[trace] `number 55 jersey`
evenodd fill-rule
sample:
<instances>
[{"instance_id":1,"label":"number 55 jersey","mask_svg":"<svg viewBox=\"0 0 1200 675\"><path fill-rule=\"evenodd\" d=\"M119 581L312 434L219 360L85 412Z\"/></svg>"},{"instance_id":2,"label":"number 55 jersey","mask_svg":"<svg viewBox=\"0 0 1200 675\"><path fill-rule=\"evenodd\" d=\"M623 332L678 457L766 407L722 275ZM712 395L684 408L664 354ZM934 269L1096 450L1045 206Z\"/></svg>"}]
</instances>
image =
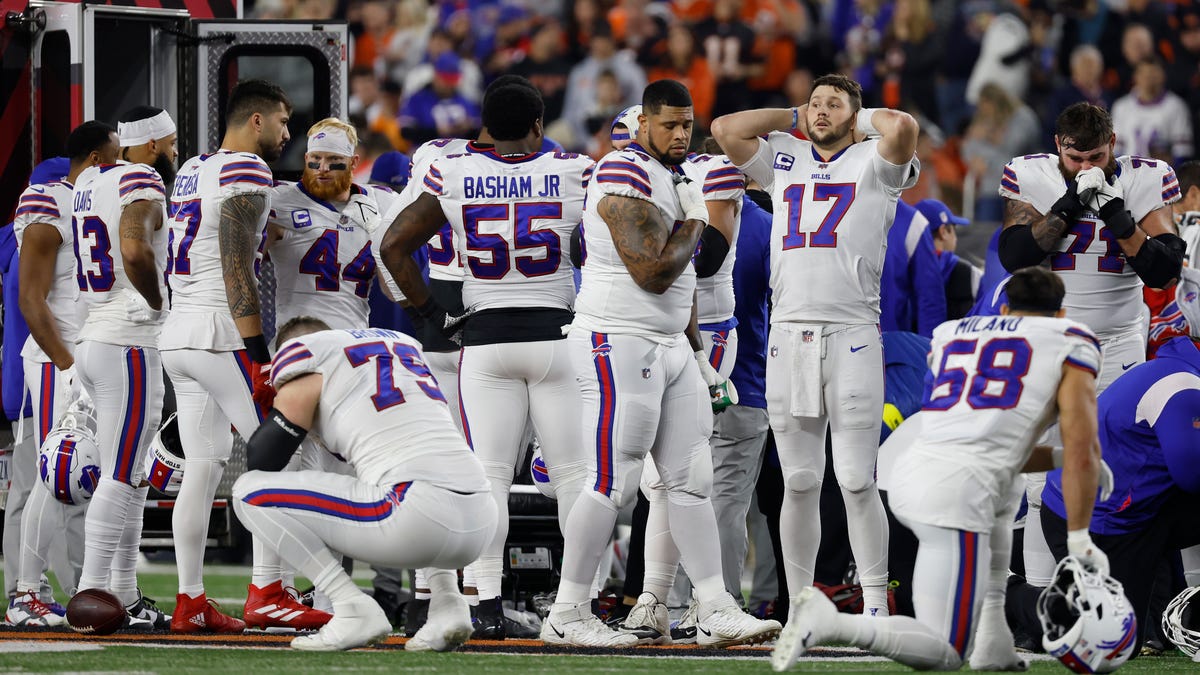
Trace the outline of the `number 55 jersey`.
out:
<instances>
[{"instance_id":1,"label":"number 55 jersey","mask_svg":"<svg viewBox=\"0 0 1200 675\"><path fill-rule=\"evenodd\" d=\"M1078 368L1095 377L1100 365L1099 341L1088 328L1075 321L1050 317L1009 315L967 318L942 324L935 330L929 359L933 380L922 409L922 429L913 446L897 458L890 501L896 512L925 524L977 532L990 531L1002 501L1008 499L1014 478L1031 455L1034 442L1057 416L1057 394L1065 367Z\"/></svg>"}]
</instances>

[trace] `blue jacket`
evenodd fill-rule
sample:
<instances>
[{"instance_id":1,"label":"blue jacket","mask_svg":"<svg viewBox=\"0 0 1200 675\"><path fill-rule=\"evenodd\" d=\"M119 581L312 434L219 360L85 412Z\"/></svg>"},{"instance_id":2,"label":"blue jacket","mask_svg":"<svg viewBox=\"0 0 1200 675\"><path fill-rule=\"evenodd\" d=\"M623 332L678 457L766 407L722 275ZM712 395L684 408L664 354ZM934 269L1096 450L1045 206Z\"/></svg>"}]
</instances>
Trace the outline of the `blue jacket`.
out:
<instances>
[{"instance_id":1,"label":"blue jacket","mask_svg":"<svg viewBox=\"0 0 1200 675\"><path fill-rule=\"evenodd\" d=\"M882 333L883 352L885 364L885 402L894 405L905 419L921 409L925 379L929 371L927 358L931 345L931 339L913 333L900 331L890 331ZM881 443L891 434L891 429L886 425L881 425Z\"/></svg>"},{"instance_id":2,"label":"blue jacket","mask_svg":"<svg viewBox=\"0 0 1200 675\"><path fill-rule=\"evenodd\" d=\"M748 197L744 197L733 272L733 282L736 301L734 315L738 328L738 354L730 378L739 393L739 405L766 409L765 392L766 345L768 332L768 317L770 238L772 216Z\"/></svg>"},{"instance_id":3,"label":"blue jacket","mask_svg":"<svg viewBox=\"0 0 1200 675\"><path fill-rule=\"evenodd\" d=\"M880 327L883 332L898 331L914 332L927 338L931 337L933 330L947 319L945 288L942 272L927 219L914 208L903 202L898 202L894 222L887 235L887 249L883 266L880 294Z\"/></svg>"},{"instance_id":4,"label":"blue jacket","mask_svg":"<svg viewBox=\"0 0 1200 675\"><path fill-rule=\"evenodd\" d=\"M10 420L16 420L22 416L28 417L33 414L28 395L23 398L24 388L23 361L20 352L30 332L19 308L19 269L16 240L11 223L0 229L0 281L3 285L3 342L0 354L0 387L5 415Z\"/></svg>"},{"instance_id":5,"label":"blue jacket","mask_svg":"<svg viewBox=\"0 0 1200 675\"><path fill-rule=\"evenodd\" d=\"M1169 341L1159 348L1156 358L1132 368L1117 379L1098 398L1099 437L1104 459L1114 473L1114 489L1111 498L1095 506L1089 531L1097 534L1114 535L1136 532L1154 519L1165 501L1177 490L1200 494L1200 346L1185 336ZM1043 504L1061 517L1067 517L1062 495L1061 469L1049 473L1043 494Z\"/></svg>"}]
</instances>

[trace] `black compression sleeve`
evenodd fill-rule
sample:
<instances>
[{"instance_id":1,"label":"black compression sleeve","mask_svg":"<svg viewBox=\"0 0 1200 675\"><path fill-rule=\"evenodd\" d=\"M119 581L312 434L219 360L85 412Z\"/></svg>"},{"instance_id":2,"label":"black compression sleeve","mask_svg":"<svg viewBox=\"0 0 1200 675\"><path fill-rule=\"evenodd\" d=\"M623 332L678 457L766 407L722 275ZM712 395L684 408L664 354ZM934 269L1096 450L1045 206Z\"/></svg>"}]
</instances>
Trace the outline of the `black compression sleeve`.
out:
<instances>
[{"instance_id":1,"label":"black compression sleeve","mask_svg":"<svg viewBox=\"0 0 1200 675\"><path fill-rule=\"evenodd\" d=\"M694 260L696 275L699 278L711 277L717 273L727 256L730 249L730 243L720 231L708 225L702 232L700 239L700 248Z\"/></svg>"},{"instance_id":2,"label":"black compression sleeve","mask_svg":"<svg viewBox=\"0 0 1200 675\"><path fill-rule=\"evenodd\" d=\"M1172 233L1165 233L1145 240L1136 257L1128 259L1129 264L1146 285L1156 289L1164 288L1180 276L1186 244L1182 239Z\"/></svg>"},{"instance_id":3,"label":"black compression sleeve","mask_svg":"<svg viewBox=\"0 0 1200 675\"><path fill-rule=\"evenodd\" d=\"M306 430L291 422L276 409L272 408L262 423L247 442L247 470L280 471L285 467L307 434Z\"/></svg>"},{"instance_id":4,"label":"black compression sleeve","mask_svg":"<svg viewBox=\"0 0 1200 675\"><path fill-rule=\"evenodd\" d=\"M267 364L271 362L271 358L267 343L264 336L260 334L252 337L243 338L245 349L252 361L259 364Z\"/></svg>"},{"instance_id":5,"label":"black compression sleeve","mask_svg":"<svg viewBox=\"0 0 1200 675\"><path fill-rule=\"evenodd\" d=\"M1023 268L1038 265L1043 261L1048 253L1040 247L1034 237L1030 226L1022 224L1004 228L1000 234L998 250L999 257L1006 271L1011 273Z\"/></svg>"},{"instance_id":6,"label":"black compression sleeve","mask_svg":"<svg viewBox=\"0 0 1200 675\"><path fill-rule=\"evenodd\" d=\"M583 263L582 230L581 224L574 227L570 235L569 246L569 255L572 265L576 268L582 269Z\"/></svg>"}]
</instances>

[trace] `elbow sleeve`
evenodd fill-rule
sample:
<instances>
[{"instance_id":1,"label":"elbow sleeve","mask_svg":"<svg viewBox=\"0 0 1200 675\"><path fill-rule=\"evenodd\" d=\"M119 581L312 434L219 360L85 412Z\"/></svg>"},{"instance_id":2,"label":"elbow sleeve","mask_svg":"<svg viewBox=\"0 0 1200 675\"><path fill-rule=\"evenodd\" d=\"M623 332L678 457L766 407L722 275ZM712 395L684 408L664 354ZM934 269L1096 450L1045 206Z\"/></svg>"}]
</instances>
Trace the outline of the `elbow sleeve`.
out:
<instances>
[{"instance_id":1,"label":"elbow sleeve","mask_svg":"<svg viewBox=\"0 0 1200 675\"><path fill-rule=\"evenodd\" d=\"M280 471L285 467L307 434L306 430L291 422L276 409L272 408L263 422L252 435L247 443L247 470Z\"/></svg>"},{"instance_id":2,"label":"elbow sleeve","mask_svg":"<svg viewBox=\"0 0 1200 675\"><path fill-rule=\"evenodd\" d=\"M1041 249L1034 237L1030 226L1022 224L1006 227L1000 234L998 250L1000 260L1006 271L1012 273L1020 269L1040 264L1045 258L1048 252Z\"/></svg>"},{"instance_id":3,"label":"elbow sleeve","mask_svg":"<svg viewBox=\"0 0 1200 675\"><path fill-rule=\"evenodd\" d=\"M1180 237L1170 233L1165 233L1146 240L1136 256L1128 259L1130 266L1146 285L1156 289L1164 288L1180 276L1186 244Z\"/></svg>"},{"instance_id":4,"label":"elbow sleeve","mask_svg":"<svg viewBox=\"0 0 1200 675\"><path fill-rule=\"evenodd\" d=\"M730 243L720 231L708 225L701 233L699 250L694 259L695 269L698 278L706 278L715 275L722 265L730 249Z\"/></svg>"},{"instance_id":5,"label":"elbow sleeve","mask_svg":"<svg viewBox=\"0 0 1200 675\"><path fill-rule=\"evenodd\" d=\"M569 244L569 255L571 263L575 268L582 268L585 258L583 250L582 235L582 223L574 227L570 235Z\"/></svg>"}]
</instances>

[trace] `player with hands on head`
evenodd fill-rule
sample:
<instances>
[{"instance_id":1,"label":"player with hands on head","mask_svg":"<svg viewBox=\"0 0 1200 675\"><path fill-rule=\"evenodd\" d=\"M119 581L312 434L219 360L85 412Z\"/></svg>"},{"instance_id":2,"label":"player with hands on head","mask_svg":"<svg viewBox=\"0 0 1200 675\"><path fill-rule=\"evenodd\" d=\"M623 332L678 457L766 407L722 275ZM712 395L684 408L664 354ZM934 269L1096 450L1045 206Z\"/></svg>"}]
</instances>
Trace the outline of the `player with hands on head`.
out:
<instances>
[{"instance_id":1,"label":"player with hands on head","mask_svg":"<svg viewBox=\"0 0 1200 675\"><path fill-rule=\"evenodd\" d=\"M161 415L164 390L158 344L168 299L164 279L167 242L165 183L173 177L176 157L176 125L166 110L141 105L122 116L118 126L121 162L84 169L74 182L72 223L77 261L78 292L88 311L76 340L76 366L82 388L90 393L96 410L96 439L101 454L101 475L86 515L84 563L78 589L99 588L116 595L133 617L156 628L164 628L171 618L143 599L137 587L136 569L148 486L144 479L144 457Z\"/></svg>"},{"instance_id":2,"label":"player with hands on head","mask_svg":"<svg viewBox=\"0 0 1200 675\"><path fill-rule=\"evenodd\" d=\"M245 439L258 427L272 394L268 380L271 357L263 331L255 263L264 240L273 178L267 163L279 158L287 141L291 104L280 87L258 79L238 82L230 95L226 113L226 131L220 150L190 158L179 171L171 197L171 249L167 272L172 292L173 309L160 342L165 367L174 387L178 407L177 424L185 458L185 470L172 518L179 587L171 629L176 632L240 633L245 627L317 628L330 616L303 606L282 587L282 571L277 554L256 540L253 544L254 567L243 620L222 614L205 596L203 565L212 502L233 447L230 425ZM270 605L287 613L255 611Z\"/></svg>"},{"instance_id":3,"label":"player with hands on head","mask_svg":"<svg viewBox=\"0 0 1200 675\"><path fill-rule=\"evenodd\" d=\"M887 615L887 519L874 477L883 405L884 368L879 328L880 290L885 244L901 191L917 183L920 165L915 156L919 127L909 114L896 110L862 108L861 85L839 74L816 79L809 102L796 108L748 110L714 119L712 133L733 163L772 195L774 204L770 255L772 304L766 383L768 410L786 486L780 524L788 588L793 595L812 584L820 538L820 493L824 474L826 433L832 433L834 471L846 506L850 543L861 581L866 613ZM792 132L796 129L812 140L798 140Z\"/></svg>"},{"instance_id":4,"label":"player with hands on head","mask_svg":"<svg viewBox=\"0 0 1200 675\"><path fill-rule=\"evenodd\" d=\"M66 140L70 171L62 180L30 185L20 197L12 226L19 251L20 309L31 332L20 352L36 425L33 440L38 447L81 390L73 354L81 317L75 299L78 289L75 276L74 235L71 222L73 183L87 167L116 163L120 146L115 129L101 122L88 121L73 130ZM20 547L16 594L9 604L5 620L16 626L62 625L66 619L50 611L38 598L41 577L47 568L47 555L51 542L60 530L66 532L68 556L76 566L83 560L84 505L63 505L46 490L34 489L29 494L20 523ZM73 578L59 580L63 590L72 595L78 580L78 567Z\"/></svg>"}]
</instances>

